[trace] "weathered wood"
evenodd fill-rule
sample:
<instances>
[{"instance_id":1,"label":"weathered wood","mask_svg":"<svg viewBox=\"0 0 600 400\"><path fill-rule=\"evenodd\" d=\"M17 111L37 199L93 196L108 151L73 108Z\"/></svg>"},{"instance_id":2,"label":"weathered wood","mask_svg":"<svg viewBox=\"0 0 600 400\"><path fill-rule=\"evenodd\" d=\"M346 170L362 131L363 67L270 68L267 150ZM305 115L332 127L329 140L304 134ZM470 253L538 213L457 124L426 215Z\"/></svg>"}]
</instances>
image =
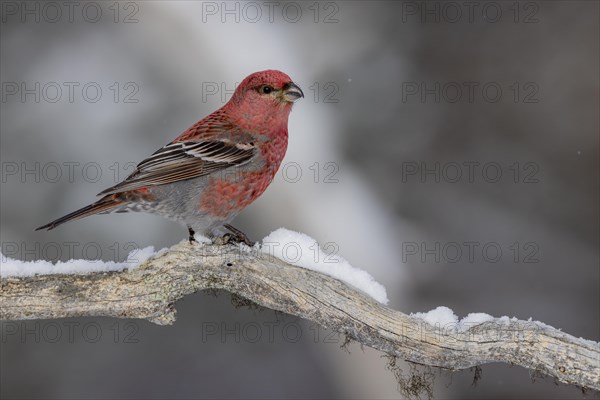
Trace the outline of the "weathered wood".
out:
<instances>
[{"instance_id":1,"label":"weathered wood","mask_svg":"<svg viewBox=\"0 0 600 400\"><path fill-rule=\"evenodd\" d=\"M325 275L290 265L280 260L263 254L243 252L233 245L190 244L184 241L129 272L93 273L82 275L45 275L23 278L5 278L0 280L0 318L7 320L40 319L86 316L103 316L146 319L161 325L173 324L175 317L174 303L189 294L206 289L222 289L248 299L264 307L298 316L344 334L361 343L396 357L420 364L458 370L493 362L517 365L551 376L559 382L600 390L600 344L572 336L546 325L513 319L496 319L462 330L452 326L432 326L419 319L389 308L344 283Z\"/></svg>"}]
</instances>

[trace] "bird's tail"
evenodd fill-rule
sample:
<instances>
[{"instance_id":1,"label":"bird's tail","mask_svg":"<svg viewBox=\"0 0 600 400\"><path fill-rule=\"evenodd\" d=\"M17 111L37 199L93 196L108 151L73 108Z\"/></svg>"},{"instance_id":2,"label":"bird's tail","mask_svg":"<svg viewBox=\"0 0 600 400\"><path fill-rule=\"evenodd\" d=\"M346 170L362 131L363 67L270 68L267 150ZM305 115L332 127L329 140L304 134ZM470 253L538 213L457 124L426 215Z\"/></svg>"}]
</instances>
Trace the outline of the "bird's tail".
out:
<instances>
[{"instance_id":1,"label":"bird's tail","mask_svg":"<svg viewBox=\"0 0 600 400\"><path fill-rule=\"evenodd\" d=\"M109 195L104 197L96 202L48 223L35 229L35 231L45 229L50 230L55 228L58 226L70 221L86 217L92 215L104 212L108 212L124 203L114 195Z\"/></svg>"}]
</instances>

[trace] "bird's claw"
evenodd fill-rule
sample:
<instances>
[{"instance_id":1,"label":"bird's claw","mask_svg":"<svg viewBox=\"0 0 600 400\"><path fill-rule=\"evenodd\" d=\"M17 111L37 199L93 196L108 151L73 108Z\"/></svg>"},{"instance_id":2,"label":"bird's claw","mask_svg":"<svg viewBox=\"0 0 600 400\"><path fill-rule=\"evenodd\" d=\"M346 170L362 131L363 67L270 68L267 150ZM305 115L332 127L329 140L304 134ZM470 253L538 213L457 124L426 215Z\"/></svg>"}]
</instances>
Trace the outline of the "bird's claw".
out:
<instances>
[{"instance_id":1,"label":"bird's claw","mask_svg":"<svg viewBox=\"0 0 600 400\"><path fill-rule=\"evenodd\" d=\"M188 239L190 244L197 242L195 238L195 233L193 229L188 225L188 227L187 225L189 235Z\"/></svg>"},{"instance_id":2,"label":"bird's claw","mask_svg":"<svg viewBox=\"0 0 600 400\"><path fill-rule=\"evenodd\" d=\"M235 244L243 243L250 247L254 246L255 242L250 241L245 233L234 227L228 224L225 224L224 227L231 232L227 233L222 236L218 237L214 239L214 243L222 245L230 243L237 243Z\"/></svg>"}]
</instances>

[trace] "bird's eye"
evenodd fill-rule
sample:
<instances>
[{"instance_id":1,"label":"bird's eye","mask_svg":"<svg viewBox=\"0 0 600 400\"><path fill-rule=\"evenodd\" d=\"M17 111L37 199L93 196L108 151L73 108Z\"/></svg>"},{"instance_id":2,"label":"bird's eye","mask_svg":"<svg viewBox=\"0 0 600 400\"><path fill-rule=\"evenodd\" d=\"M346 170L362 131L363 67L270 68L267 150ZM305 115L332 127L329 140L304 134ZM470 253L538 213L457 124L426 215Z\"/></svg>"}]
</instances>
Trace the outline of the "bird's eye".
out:
<instances>
[{"instance_id":1,"label":"bird's eye","mask_svg":"<svg viewBox=\"0 0 600 400\"><path fill-rule=\"evenodd\" d=\"M260 92L264 94L269 94L274 91L274 88L271 86L267 85L260 87Z\"/></svg>"}]
</instances>

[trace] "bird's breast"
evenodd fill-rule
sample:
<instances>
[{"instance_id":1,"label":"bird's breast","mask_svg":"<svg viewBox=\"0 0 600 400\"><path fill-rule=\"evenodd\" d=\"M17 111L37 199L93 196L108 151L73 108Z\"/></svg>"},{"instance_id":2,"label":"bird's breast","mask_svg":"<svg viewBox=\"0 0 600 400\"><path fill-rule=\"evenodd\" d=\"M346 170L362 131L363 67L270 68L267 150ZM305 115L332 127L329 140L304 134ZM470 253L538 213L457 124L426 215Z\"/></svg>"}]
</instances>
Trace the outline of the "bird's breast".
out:
<instances>
[{"instance_id":1,"label":"bird's breast","mask_svg":"<svg viewBox=\"0 0 600 400\"><path fill-rule=\"evenodd\" d=\"M236 214L257 199L267 188L273 180L283 160L287 147L287 135L280 135L268 141L258 144L259 151L255 159L239 167L229 169L210 177L206 188L201 195L199 207L202 212L218 218L227 219L228 216Z\"/></svg>"}]
</instances>

